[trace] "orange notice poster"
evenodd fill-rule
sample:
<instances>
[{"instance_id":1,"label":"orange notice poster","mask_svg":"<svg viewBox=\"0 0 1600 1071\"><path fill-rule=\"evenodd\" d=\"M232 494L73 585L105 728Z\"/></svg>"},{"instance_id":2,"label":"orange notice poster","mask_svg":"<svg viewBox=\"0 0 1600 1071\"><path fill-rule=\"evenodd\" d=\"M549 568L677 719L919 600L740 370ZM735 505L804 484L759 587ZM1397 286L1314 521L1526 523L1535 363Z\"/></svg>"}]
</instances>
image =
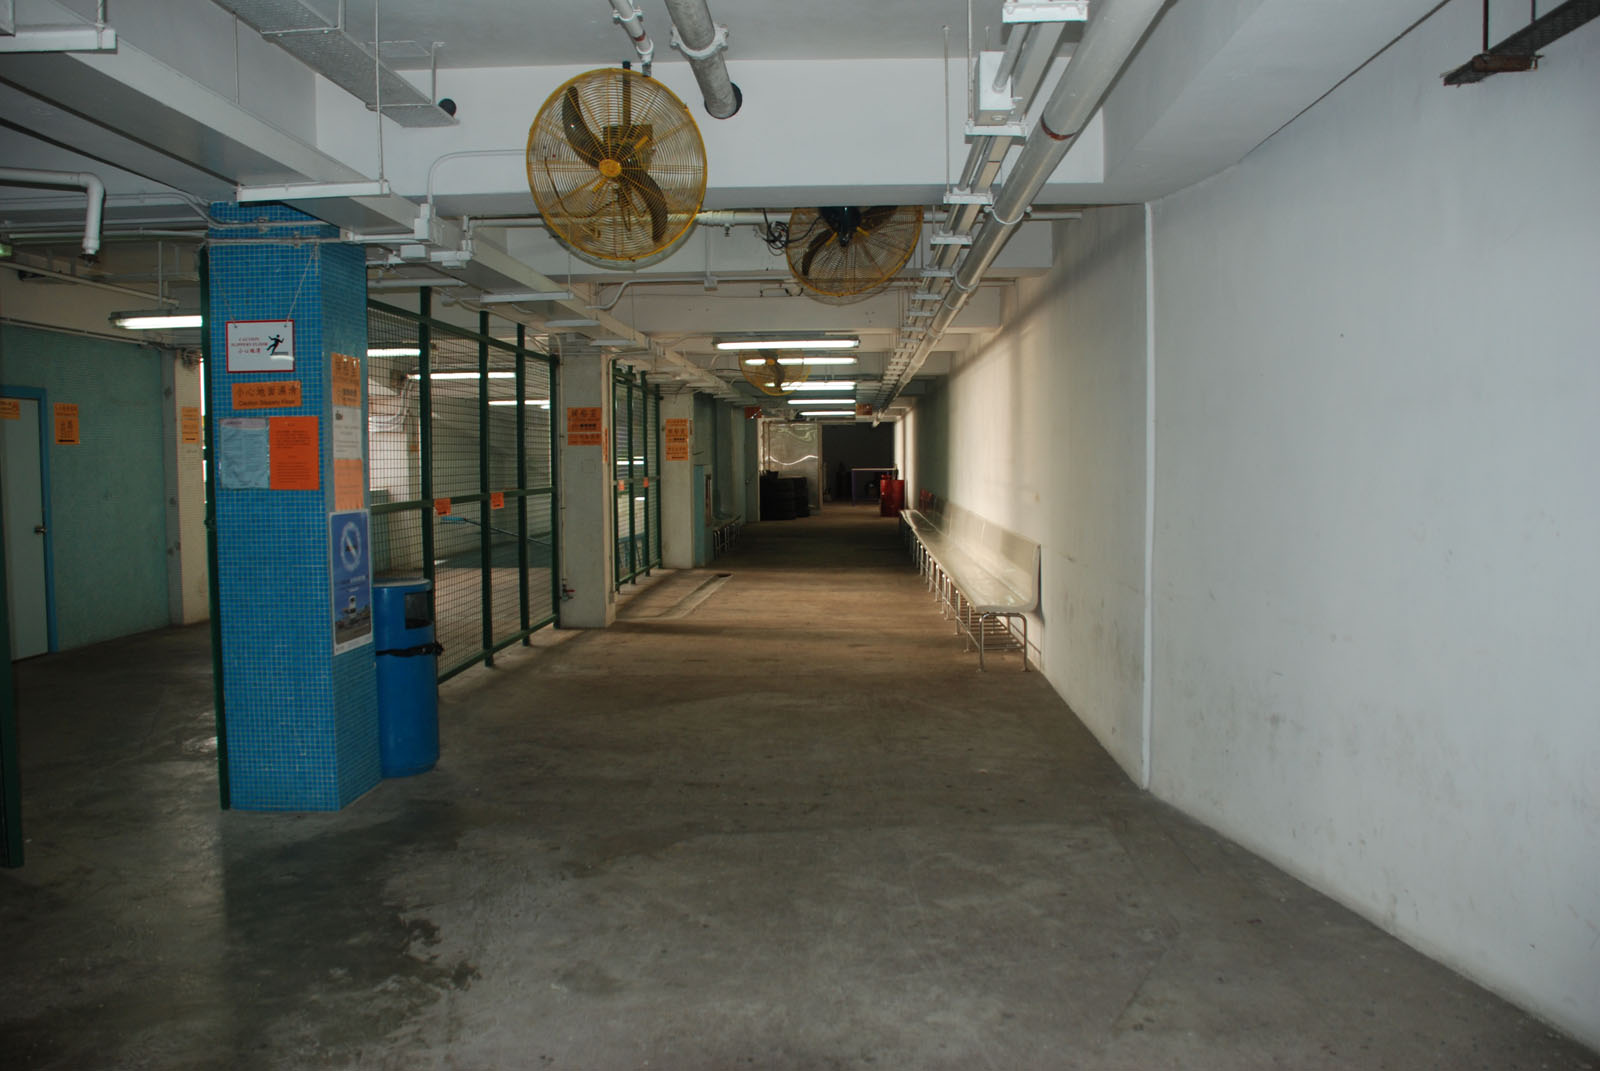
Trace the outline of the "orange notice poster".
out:
<instances>
[{"instance_id":1,"label":"orange notice poster","mask_svg":"<svg viewBox=\"0 0 1600 1071\"><path fill-rule=\"evenodd\" d=\"M180 441L184 444L199 444L201 440L201 423L200 408L196 406L181 406L180 411Z\"/></svg>"},{"instance_id":2,"label":"orange notice poster","mask_svg":"<svg viewBox=\"0 0 1600 1071\"><path fill-rule=\"evenodd\" d=\"M359 459L335 458L333 464L335 510L341 512L364 509L365 472L363 462Z\"/></svg>"},{"instance_id":3,"label":"orange notice poster","mask_svg":"<svg viewBox=\"0 0 1600 1071\"><path fill-rule=\"evenodd\" d=\"M361 367L359 359L345 354L333 353L330 360L332 404L337 407L346 407L359 408L361 404Z\"/></svg>"},{"instance_id":4,"label":"orange notice poster","mask_svg":"<svg viewBox=\"0 0 1600 1071\"><path fill-rule=\"evenodd\" d=\"M272 417L268 422L269 458L269 487L274 490L316 490L320 488L318 453L319 420L316 416Z\"/></svg>"},{"instance_id":5,"label":"orange notice poster","mask_svg":"<svg viewBox=\"0 0 1600 1071\"><path fill-rule=\"evenodd\" d=\"M451 498L444 498L436 498L434 501L434 508L437 515L442 516L447 516L451 514L452 510Z\"/></svg>"},{"instance_id":6,"label":"orange notice poster","mask_svg":"<svg viewBox=\"0 0 1600 1071\"><path fill-rule=\"evenodd\" d=\"M688 461L690 456L690 443L692 432L692 421L687 418L668 418L664 423L665 461Z\"/></svg>"},{"instance_id":7,"label":"orange notice poster","mask_svg":"<svg viewBox=\"0 0 1600 1071\"><path fill-rule=\"evenodd\" d=\"M567 407L567 441L569 446L604 446L602 415L602 407Z\"/></svg>"},{"instance_id":8,"label":"orange notice poster","mask_svg":"<svg viewBox=\"0 0 1600 1071\"><path fill-rule=\"evenodd\" d=\"M11 420L20 420L20 403L18 399L12 398L0 398L0 419Z\"/></svg>"},{"instance_id":9,"label":"orange notice poster","mask_svg":"<svg viewBox=\"0 0 1600 1071\"><path fill-rule=\"evenodd\" d=\"M70 403L55 403L54 408L55 443L61 445L80 445L78 405Z\"/></svg>"},{"instance_id":10,"label":"orange notice poster","mask_svg":"<svg viewBox=\"0 0 1600 1071\"><path fill-rule=\"evenodd\" d=\"M504 508L505 504L505 497L503 492L492 492L490 495L490 508L493 510L499 510Z\"/></svg>"},{"instance_id":11,"label":"orange notice poster","mask_svg":"<svg viewBox=\"0 0 1600 1071\"><path fill-rule=\"evenodd\" d=\"M232 407L237 410L246 410L276 408L298 408L302 405L301 383L297 380L236 382L232 386Z\"/></svg>"}]
</instances>

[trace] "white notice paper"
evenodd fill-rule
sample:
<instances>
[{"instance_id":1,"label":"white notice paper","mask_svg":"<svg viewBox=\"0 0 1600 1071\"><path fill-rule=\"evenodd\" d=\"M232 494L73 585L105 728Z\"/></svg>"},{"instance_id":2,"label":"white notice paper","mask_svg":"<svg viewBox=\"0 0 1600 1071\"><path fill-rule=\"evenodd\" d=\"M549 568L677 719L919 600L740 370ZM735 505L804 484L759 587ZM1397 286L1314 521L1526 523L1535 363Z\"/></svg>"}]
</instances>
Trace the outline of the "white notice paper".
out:
<instances>
[{"instance_id":1,"label":"white notice paper","mask_svg":"<svg viewBox=\"0 0 1600 1071\"><path fill-rule=\"evenodd\" d=\"M363 450L365 437L361 419L361 409L356 407L333 406L332 455L334 459L361 460L364 456Z\"/></svg>"}]
</instances>

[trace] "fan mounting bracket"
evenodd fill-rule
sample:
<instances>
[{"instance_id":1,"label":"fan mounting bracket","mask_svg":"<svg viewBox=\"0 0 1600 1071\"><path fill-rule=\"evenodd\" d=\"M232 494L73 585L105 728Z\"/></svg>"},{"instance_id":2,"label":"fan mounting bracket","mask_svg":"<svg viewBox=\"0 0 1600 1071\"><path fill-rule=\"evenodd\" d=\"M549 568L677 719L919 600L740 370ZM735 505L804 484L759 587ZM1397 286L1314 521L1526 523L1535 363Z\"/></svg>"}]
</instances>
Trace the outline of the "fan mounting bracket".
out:
<instances>
[{"instance_id":1,"label":"fan mounting bracket","mask_svg":"<svg viewBox=\"0 0 1600 1071\"><path fill-rule=\"evenodd\" d=\"M1002 6L1002 22L1007 23L1080 22L1088 20L1088 0L1007 0Z\"/></svg>"},{"instance_id":2,"label":"fan mounting bracket","mask_svg":"<svg viewBox=\"0 0 1600 1071\"><path fill-rule=\"evenodd\" d=\"M993 204L994 198L992 190L973 191L969 189L953 188L946 190L943 196L943 203L954 205L976 205L987 206Z\"/></svg>"}]
</instances>

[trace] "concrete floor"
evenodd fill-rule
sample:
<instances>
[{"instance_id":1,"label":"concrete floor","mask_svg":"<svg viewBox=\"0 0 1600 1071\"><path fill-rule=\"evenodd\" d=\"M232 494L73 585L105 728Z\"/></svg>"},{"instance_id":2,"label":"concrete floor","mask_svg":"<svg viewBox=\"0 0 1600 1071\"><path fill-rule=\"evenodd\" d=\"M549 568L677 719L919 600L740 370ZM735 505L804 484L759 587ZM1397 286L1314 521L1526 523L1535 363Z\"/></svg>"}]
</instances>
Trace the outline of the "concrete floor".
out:
<instances>
[{"instance_id":1,"label":"concrete floor","mask_svg":"<svg viewBox=\"0 0 1600 1071\"><path fill-rule=\"evenodd\" d=\"M664 574L632 596L619 626L602 633L539 634L537 646L448 683L442 699L443 758L436 772L381 787L340 814L275 815L217 811L205 629L169 630L21 665L27 868L0 873L0 1066L63 1068L1230 1068L1597 1068L1600 1059L1134 788L1045 684L1004 655L982 676L925 597L888 520L843 508L809 519L748 528L743 547L717 564L732 577L694 606L709 573Z\"/></svg>"}]
</instances>

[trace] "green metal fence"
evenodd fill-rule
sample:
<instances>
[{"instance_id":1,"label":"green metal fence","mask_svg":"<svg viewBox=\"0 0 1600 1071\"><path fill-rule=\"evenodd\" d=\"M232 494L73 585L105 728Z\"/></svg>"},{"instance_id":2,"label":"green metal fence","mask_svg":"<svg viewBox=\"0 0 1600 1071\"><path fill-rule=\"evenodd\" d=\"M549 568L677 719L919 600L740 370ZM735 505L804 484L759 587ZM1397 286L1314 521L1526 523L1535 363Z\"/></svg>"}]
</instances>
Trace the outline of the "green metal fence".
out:
<instances>
[{"instance_id":1,"label":"green metal fence","mask_svg":"<svg viewBox=\"0 0 1600 1071\"><path fill-rule=\"evenodd\" d=\"M618 588L661 565L660 518L660 447L659 438L660 390L645 383L643 375L620 369L613 374L613 446L615 493L614 574Z\"/></svg>"},{"instance_id":2,"label":"green metal fence","mask_svg":"<svg viewBox=\"0 0 1600 1071\"><path fill-rule=\"evenodd\" d=\"M488 313L482 313L475 333L431 317L430 292L424 289L419 313L368 301L369 477L373 531L374 578L380 580L422 575L432 579L441 682L479 662L493 665L494 654L556 620L560 597L558 505L553 466L555 444L551 413L558 369L550 356L529 346L519 325L515 344L491 337Z\"/></svg>"}]
</instances>

